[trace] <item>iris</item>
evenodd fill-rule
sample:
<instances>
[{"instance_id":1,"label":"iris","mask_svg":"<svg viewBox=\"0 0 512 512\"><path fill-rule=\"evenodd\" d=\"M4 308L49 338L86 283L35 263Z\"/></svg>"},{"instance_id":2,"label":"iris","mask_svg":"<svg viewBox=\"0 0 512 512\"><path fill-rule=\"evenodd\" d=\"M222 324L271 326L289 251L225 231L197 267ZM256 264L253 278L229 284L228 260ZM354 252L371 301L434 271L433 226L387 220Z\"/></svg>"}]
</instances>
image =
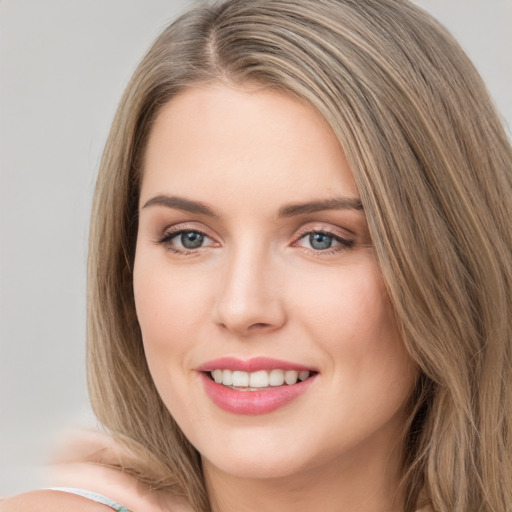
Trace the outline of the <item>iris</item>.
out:
<instances>
[{"instance_id":1,"label":"iris","mask_svg":"<svg viewBox=\"0 0 512 512\"><path fill-rule=\"evenodd\" d=\"M204 240L204 236L200 233L191 231L181 233L181 243L184 248L189 249L194 249L198 248L202 246Z\"/></svg>"},{"instance_id":2,"label":"iris","mask_svg":"<svg viewBox=\"0 0 512 512\"><path fill-rule=\"evenodd\" d=\"M333 237L324 233L311 233L309 236L309 241L312 248L316 250L320 250L327 249L331 247L333 242Z\"/></svg>"}]
</instances>

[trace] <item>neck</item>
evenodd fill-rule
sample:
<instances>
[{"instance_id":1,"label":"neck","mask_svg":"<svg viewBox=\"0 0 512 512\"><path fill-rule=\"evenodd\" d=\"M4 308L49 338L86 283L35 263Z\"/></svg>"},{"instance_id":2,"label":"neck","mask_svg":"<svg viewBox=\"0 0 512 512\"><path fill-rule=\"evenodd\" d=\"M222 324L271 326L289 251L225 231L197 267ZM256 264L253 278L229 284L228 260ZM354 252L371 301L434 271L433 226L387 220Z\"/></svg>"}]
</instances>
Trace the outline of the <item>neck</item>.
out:
<instances>
[{"instance_id":1,"label":"neck","mask_svg":"<svg viewBox=\"0 0 512 512\"><path fill-rule=\"evenodd\" d=\"M395 449L383 454L382 448L378 454L369 447L365 454L358 450L339 459L332 460L329 464L318 467L309 468L293 474L277 478L245 478L225 472L214 466L209 461L203 460L203 469L208 492L210 499L212 512L259 512L263 509L267 512L309 512L313 510L322 510L322 512L338 512L343 509L352 512L397 512L403 510L403 497L398 492L400 476L399 468L400 460L399 450Z\"/></svg>"}]
</instances>

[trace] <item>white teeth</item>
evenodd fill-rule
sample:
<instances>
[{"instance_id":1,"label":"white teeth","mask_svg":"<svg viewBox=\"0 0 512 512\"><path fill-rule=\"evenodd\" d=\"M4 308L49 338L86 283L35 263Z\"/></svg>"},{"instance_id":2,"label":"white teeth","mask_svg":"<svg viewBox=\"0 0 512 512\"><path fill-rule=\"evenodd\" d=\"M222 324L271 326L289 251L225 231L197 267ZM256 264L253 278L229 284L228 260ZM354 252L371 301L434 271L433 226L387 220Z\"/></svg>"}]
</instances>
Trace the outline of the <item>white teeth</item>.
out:
<instances>
[{"instance_id":1,"label":"white teeth","mask_svg":"<svg viewBox=\"0 0 512 512\"><path fill-rule=\"evenodd\" d=\"M269 378L269 382L270 386L280 386L284 384L284 370L275 369L270 371Z\"/></svg>"},{"instance_id":2,"label":"white teeth","mask_svg":"<svg viewBox=\"0 0 512 512\"><path fill-rule=\"evenodd\" d=\"M303 381L310 377L310 372L308 371L300 371L298 375L298 379L301 381Z\"/></svg>"},{"instance_id":3,"label":"white teeth","mask_svg":"<svg viewBox=\"0 0 512 512\"><path fill-rule=\"evenodd\" d=\"M270 371L262 370L254 372L234 371L227 369L222 370L216 369L210 373L215 382L227 386L257 388L265 388L270 386L274 387L281 386L285 383L288 385L293 385L300 381L304 381L310 377L310 371L303 371L274 369Z\"/></svg>"},{"instance_id":4,"label":"white teeth","mask_svg":"<svg viewBox=\"0 0 512 512\"><path fill-rule=\"evenodd\" d=\"M232 374L232 385L236 387L248 387L249 385L249 375L247 372L241 371L233 371Z\"/></svg>"},{"instance_id":5,"label":"white teeth","mask_svg":"<svg viewBox=\"0 0 512 512\"><path fill-rule=\"evenodd\" d=\"M269 376L267 371L260 371L254 372L249 374L249 386L258 388L269 387Z\"/></svg>"},{"instance_id":6,"label":"white teeth","mask_svg":"<svg viewBox=\"0 0 512 512\"><path fill-rule=\"evenodd\" d=\"M232 374L233 372L232 371L228 369L224 369L223 371L222 384L227 385L232 385L233 383Z\"/></svg>"},{"instance_id":7,"label":"white teeth","mask_svg":"<svg viewBox=\"0 0 512 512\"><path fill-rule=\"evenodd\" d=\"M298 375L298 371L290 370L285 372L285 380L286 384L291 385L295 384L297 381Z\"/></svg>"}]
</instances>

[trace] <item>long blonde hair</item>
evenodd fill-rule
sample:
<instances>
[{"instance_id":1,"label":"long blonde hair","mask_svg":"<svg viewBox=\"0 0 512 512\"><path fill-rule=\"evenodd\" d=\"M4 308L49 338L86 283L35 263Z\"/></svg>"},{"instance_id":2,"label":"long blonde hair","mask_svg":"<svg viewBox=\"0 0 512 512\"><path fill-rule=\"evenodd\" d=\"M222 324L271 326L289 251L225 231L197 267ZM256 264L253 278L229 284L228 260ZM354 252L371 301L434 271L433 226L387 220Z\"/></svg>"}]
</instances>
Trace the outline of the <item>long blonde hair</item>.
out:
<instances>
[{"instance_id":1,"label":"long blonde hair","mask_svg":"<svg viewBox=\"0 0 512 512\"><path fill-rule=\"evenodd\" d=\"M143 454L133 469L155 485L187 496L197 511L209 511L199 458L158 396L146 364L133 301L132 272L136 240L138 199L145 144L156 114L166 102L192 84L213 82L236 83L254 82L305 99L324 116L339 139L353 170L369 225L378 261L396 313L405 345L421 372L408 405L403 464L403 488L406 495L405 512L414 511L422 491L437 512L506 512L512 499L512 151L492 102L477 72L453 38L425 12L404 0L226 0L196 6L163 31L137 69L121 101L106 146L95 193L90 240L88 315L88 357L90 390L93 406L100 421L114 434Z\"/></svg>"}]
</instances>

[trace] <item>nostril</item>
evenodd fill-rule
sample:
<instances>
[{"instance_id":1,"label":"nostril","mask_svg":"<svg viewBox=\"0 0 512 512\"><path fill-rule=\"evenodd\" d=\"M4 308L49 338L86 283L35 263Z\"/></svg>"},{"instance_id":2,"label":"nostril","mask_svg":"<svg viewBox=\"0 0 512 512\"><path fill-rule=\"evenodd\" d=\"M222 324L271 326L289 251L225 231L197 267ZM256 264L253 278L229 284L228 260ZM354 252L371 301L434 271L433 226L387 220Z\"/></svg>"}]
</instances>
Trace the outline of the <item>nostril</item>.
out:
<instances>
[{"instance_id":1,"label":"nostril","mask_svg":"<svg viewBox=\"0 0 512 512\"><path fill-rule=\"evenodd\" d=\"M251 325L250 325L248 329L251 330L263 329L268 327L270 325L266 323L255 323Z\"/></svg>"}]
</instances>

